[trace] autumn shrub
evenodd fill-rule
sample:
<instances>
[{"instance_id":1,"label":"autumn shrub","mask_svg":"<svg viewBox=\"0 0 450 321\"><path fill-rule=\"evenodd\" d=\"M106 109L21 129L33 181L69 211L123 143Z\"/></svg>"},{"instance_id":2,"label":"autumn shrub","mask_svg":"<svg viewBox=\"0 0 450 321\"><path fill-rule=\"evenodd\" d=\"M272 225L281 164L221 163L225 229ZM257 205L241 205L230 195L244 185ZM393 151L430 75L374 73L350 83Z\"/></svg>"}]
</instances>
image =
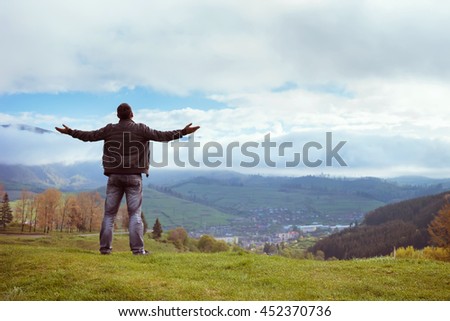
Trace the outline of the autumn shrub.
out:
<instances>
[{"instance_id":1,"label":"autumn shrub","mask_svg":"<svg viewBox=\"0 0 450 321\"><path fill-rule=\"evenodd\" d=\"M184 250L188 242L188 235L187 231L183 228L181 227L177 227L177 228L168 232L168 241L172 242L175 246L177 249Z\"/></svg>"},{"instance_id":2,"label":"autumn shrub","mask_svg":"<svg viewBox=\"0 0 450 321\"><path fill-rule=\"evenodd\" d=\"M450 262L450 252L446 248L434 247L426 247L422 250L413 249L412 245L407 247L401 247L395 250L395 258L400 258L400 259L404 258L411 259L426 259L444 261ZM393 252L390 256L394 256Z\"/></svg>"},{"instance_id":3,"label":"autumn shrub","mask_svg":"<svg viewBox=\"0 0 450 321\"><path fill-rule=\"evenodd\" d=\"M213 238L212 236L208 235L203 235L200 239L198 243L198 249L202 252L209 253L224 252L229 250L229 246L223 241L219 241Z\"/></svg>"},{"instance_id":4,"label":"autumn shrub","mask_svg":"<svg viewBox=\"0 0 450 321\"><path fill-rule=\"evenodd\" d=\"M425 258L430 259L441 261L443 261L450 262L450 252L448 249L439 247L427 247L423 249L423 254Z\"/></svg>"},{"instance_id":5,"label":"autumn shrub","mask_svg":"<svg viewBox=\"0 0 450 321\"><path fill-rule=\"evenodd\" d=\"M395 250L395 257L398 258L409 258L418 259L423 257L422 253L421 252L414 249L414 247L410 246L406 246L408 247L401 247Z\"/></svg>"}]
</instances>

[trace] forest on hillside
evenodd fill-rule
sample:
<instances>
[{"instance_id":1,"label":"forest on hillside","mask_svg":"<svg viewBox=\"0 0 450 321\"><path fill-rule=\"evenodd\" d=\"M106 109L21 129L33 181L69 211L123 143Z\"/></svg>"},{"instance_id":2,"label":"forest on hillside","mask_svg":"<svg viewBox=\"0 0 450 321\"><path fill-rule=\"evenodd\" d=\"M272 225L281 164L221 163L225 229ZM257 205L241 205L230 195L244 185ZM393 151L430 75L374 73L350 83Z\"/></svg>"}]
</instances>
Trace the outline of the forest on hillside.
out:
<instances>
[{"instance_id":1,"label":"forest on hillside","mask_svg":"<svg viewBox=\"0 0 450 321\"><path fill-rule=\"evenodd\" d=\"M441 193L436 195L421 197L381 207L367 214L362 224L347 229L335 234L329 236L320 240L313 246L309 250L314 253L322 250L325 254L325 258L330 258L334 257L340 259L363 258L388 255L393 252L394 248L412 246L418 250L430 245L430 236L427 229L435 216L444 206L447 202L446 197L447 193Z\"/></svg>"}]
</instances>

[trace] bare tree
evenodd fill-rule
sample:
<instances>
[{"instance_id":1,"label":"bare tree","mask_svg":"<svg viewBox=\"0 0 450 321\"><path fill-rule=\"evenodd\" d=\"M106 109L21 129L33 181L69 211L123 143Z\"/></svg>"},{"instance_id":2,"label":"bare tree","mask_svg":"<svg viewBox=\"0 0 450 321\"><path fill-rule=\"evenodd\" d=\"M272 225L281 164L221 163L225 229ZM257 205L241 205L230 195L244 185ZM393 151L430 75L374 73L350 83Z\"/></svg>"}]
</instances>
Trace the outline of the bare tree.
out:
<instances>
[{"instance_id":1,"label":"bare tree","mask_svg":"<svg viewBox=\"0 0 450 321\"><path fill-rule=\"evenodd\" d=\"M30 202L32 210L31 208L31 210L32 216L34 213L34 220L32 226L33 224L33 231L36 232L37 225L38 219L39 214L38 216L40 206L41 198L42 198L40 194L38 194L34 196L32 201ZM31 223L30 225L30 233L31 231Z\"/></svg>"},{"instance_id":2,"label":"bare tree","mask_svg":"<svg viewBox=\"0 0 450 321\"><path fill-rule=\"evenodd\" d=\"M59 224L59 228L60 232L63 232L64 227L66 226L69 228L68 224L71 207L72 208L76 206L76 200L75 196L71 195L64 195L61 200L61 203L59 207L59 217L60 219Z\"/></svg>"},{"instance_id":3,"label":"bare tree","mask_svg":"<svg viewBox=\"0 0 450 321\"><path fill-rule=\"evenodd\" d=\"M79 229L82 230L92 232L93 229L99 227L100 219L101 221L103 199L98 192L82 192L77 195L77 201L80 211L81 217Z\"/></svg>"},{"instance_id":4,"label":"bare tree","mask_svg":"<svg viewBox=\"0 0 450 321\"><path fill-rule=\"evenodd\" d=\"M80 207L78 203L78 197L74 195L73 199L73 203L71 203L69 208L68 211L68 220L67 224L69 233L74 229L75 229L80 232L80 226L82 226L82 218L81 211Z\"/></svg>"},{"instance_id":5,"label":"bare tree","mask_svg":"<svg viewBox=\"0 0 450 321\"><path fill-rule=\"evenodd\" d=\"M43 229L44 233L49 233L53 228L57 219L56 214L56 210L60 203L61 196L61 192L54 188L49 188L44 193L40 194L39 198L40 198L39 204L38 213L41 219L41 226Z\"/></svg>"},{"instance_id":6,"label":"bare tree","mask_svg":"<svg viewBox=\"0 0 450 321\"><path fill-rule=\"evenodd\" d=\"M31 224L31 218L30 216L30 221L28 220L29 208L29 201L31 197L31 193L25 189L22 189L21 194L21 196L19 200L16 204L16 217L20 217L21 219L21 232L25 232L25 227L26 223Z\"/></svg>"}]
</instances>

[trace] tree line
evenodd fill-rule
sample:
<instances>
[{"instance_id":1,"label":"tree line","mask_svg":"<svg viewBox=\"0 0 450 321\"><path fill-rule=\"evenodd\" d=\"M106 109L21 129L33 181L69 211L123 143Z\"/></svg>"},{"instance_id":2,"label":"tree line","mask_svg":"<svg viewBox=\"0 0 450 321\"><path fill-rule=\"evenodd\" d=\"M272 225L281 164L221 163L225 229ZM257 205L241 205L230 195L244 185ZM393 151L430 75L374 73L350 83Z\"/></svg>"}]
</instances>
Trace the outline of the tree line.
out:
<instances>
[{"instance_id":1,"label":"tree line","mask_svg":"<svg viewBox=\"0 0 450 321\"><path fill-rule=\"evenodd\" d=\"M98 192L94 191L75 194L66 194L54 188L50 188L39 194L33 193L22 189L19 199L15 201L12 209L10 205L8 195L0 183L0 197L2 201L0 208L0 227L6 228L10 223L14 223L15 231L19 228L22 233L34 232L38 233L63 232L94 232L99 231L103 216L103 206L104 200ZM231 248L223 241L219 241L208 235L203 235L199 240L190 238L187 232L182 226L169 231L163 236L163 230L160 222L157 217L150 235L155 240L161 242L171 242L179 251L190 251L211 253L227 251ZM125 204L119 208L115 224L117 228L128 230L129 218L127 208ZM141 211L145 234L148 226L144 215Z\"/></svg>"},{"instance_id":2,"label":"tree line","mask_svg":"<svg viewBox=\"0 0 450 321\"><path fill-rule=\"evenodd\" d=\"M20 226L20 232L36 232L49 233L53 231L66 232L88 232L97 231L100 226L103 214L103 206L104 200L97 191L81 192L77 194L66 194L54 188L50 188L39 194L33 193L25 189L21 191L19 199L15 201L15 206L12 208L9 203L8 195L4 190L3 186L0 186L0 195L4 194L0 215L0 217L4 217L8 207L12 216L9 221L2 220L4 229L9 223L15 223Z\"/></svg>"}]
</instances>

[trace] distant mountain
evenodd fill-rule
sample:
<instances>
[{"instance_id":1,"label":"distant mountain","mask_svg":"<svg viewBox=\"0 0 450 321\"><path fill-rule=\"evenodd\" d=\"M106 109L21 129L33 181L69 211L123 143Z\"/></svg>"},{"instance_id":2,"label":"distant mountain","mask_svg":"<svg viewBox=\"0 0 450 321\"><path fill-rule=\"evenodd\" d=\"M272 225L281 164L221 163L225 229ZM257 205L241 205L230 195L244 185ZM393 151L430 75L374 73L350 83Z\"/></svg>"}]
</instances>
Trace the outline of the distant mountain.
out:
<instances>
[{"instance_id":1,"label":"distant mountain","mask_svg":"<svg viewBox=\"0 0 450 321\"><path fill-rule=\"evenodd\" d=\"M211 188L217 191L229 186L233 187L239 186L248 188L252 191L256 188L292 196L306 190L310 195L341 195L352 196L377 201L385 204L421 196L435 194L445 190L447 186L438 180L434 185L432 180L425 180L425 178L409 179L408 184L404 183L400 184L393 180L386 180L372 177L354 178L334 178L326 176L306 176L298 177L247 175L231 171L215 170L183 170L163 168L151 168L150 177L143 182L153 185L167 187L182 193L184 190L183 186L194 184L199 187L197 197L206 200L211 199L210 194ZM9 189L18 190L25 188L35 191L41 191L50 187L71 191L94 189L105 185L106 181L100 161L93 162L82 162L68 165L62 164L53 164L37 166L13 165L0 164L0 182ZM22 127L26 130L39 131L41 130L33 127ZM42 135L51 131L42 130Z\"/></svg>"},{"instance_id":2,"label":"distant mountain","mask_svg":"<svg viewBox=\"0 0 450 321\"><path fill-rule=\"evenodd\" d=\"M349 178L336 178L325 176L305 176L297 177L275 176L245 175L233 172L216 172L198 173L198 177L193 177L186 180L182 180L169 186L179 192L183 192L183 185L214 186L209 188L201 189L196 189L204 193L198 196L208 200L211 188L220 189L226 186L236 186L254 188L268 188L274 192L292 195L306 191L313 195L319 195L354 196L384 203L390 203L422 196L435 194L444 191L442 184L416 184L412 185L402 184L397 184L396 182L373 177Z\"/></svg>"},{"instance_id":3,"label":"distant mountain","mask_svg":"<svg viewBox=\"0 0 450 321\"><path fill-rule=\"evenodd\" d=\"M24 188L32 191L39 192L48 188L53 187L68 191L84 190L96 188L105 184L105 179L103 175L103 170L98 162L88 162L86 163L79 163L71 165L56 164L37 166L11 165L0 164L0 181L8 191L19 191Z\"/></svg>"},{"instance_id":4,"label":"distant mountain","mask_svg":"<svg viewBox=\"0 0 450 321\"><path fill-rule=\"evenodd\" d=\"M54 134L54 132L46 129L41 128L23 124L3 124L5 125L0 125L1 127L6 128L17 129L23 131L27 131L32 132L38 134Z\"/></svg>"},{"instance_id":5,"label":"distant mountain","mask_svg":"<svg viewBox=\"0 0 450 321\"><path fill-rule=\"evenodd\" d=\"M5 185L6 190L13 195L18 195L18 192L25 188L30 191L39 192L52 187L60 189L64 191L79 191L96 189L106 185L107 177L103 175L103 170L100 160L93 162L81 162L67 165L65 164L52 164L35 166L15 165L0 164L0 184ZM246 176L240 174L224 171L215 171L175 170L160 168L151 168L149 178L144 180L144 183L150 184L155 184L161 186L177 184L184 181L187 181L201 175L208 177L223 177Z\"/></svg>"},{"instance_id":6,"label":"distant mountain","mask_svg":"<svg viewBox=\"0 0 450 321\"><path fill-rule=\"evenodd\" d=\"M430 239L427 230L428 226L438 212L445 205L445 197L449 192L445 192L439 194L417 198L383 206L367 214L361 225L353 227L327 237L316 243L310 250L315 253L320 250L324 252L326 258L335 257L340 259L363 258L388 255L393 251L394 247L400 247L413 246L419 249L423 248L429 244Z\"/></svg>"},{"instance_id":7,"label":"distant mountain","mask_svg":"<svg viewBox=\"0 0 450 321\"><path fill-rule=\"evenodd\" d=\"M445 189L450 189L450 179L448 178L430 178L422 176L402 176L400 177L390 178L386 180L388 181L397 183L401 185L421 186L432 185L440 185Z\"/></svg>"}]
</instances>

